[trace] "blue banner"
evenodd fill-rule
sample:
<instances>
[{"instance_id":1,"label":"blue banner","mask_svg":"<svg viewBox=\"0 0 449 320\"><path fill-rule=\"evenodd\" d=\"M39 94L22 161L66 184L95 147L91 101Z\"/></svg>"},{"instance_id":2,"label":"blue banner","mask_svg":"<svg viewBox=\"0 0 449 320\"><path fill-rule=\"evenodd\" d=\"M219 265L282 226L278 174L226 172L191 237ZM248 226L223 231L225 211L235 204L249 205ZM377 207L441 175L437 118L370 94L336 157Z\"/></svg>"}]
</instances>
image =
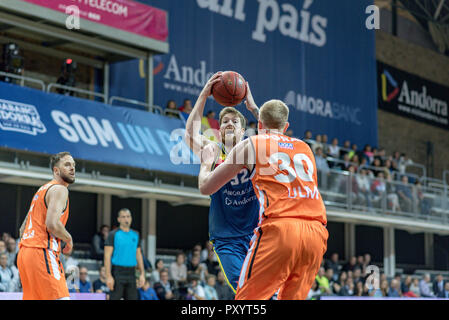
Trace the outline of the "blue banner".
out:
<instances>
[{"instance_id":1,"label":"blue banner","mask_svg":"<svg viewBox=\"0 0 449 320\"><path fill-rule=\"evenodd\" d=\"M143 111L119 107L114 107L93 101L44 92L0 82L0 147L50 154L54 154L63 151L70 151L75 158L93 161L188 175L197 175L199 169L198 160L190 151L183 141L184 125L182 121Z\"/></svg>"},{"instance_id":2,"label":"blue banner","mask_svg":"<svg viewBox=\"0 0 449 320\"><path fill-rule=\"evenodd\" d=\"M290 106L290 123L296 137L302 137L306 129L312 130L313 134L327 134L330 139L337 137L341 141L347 139L361 146L366 143L377 145L377 96L375 46L375 31L368 28L373 0L320 0L190 0L186 1L172 0L139 0L144 3L166 10L169 14L169 35L170 53L154 57L154 103L162 107L172 98L181 106L185 97L194 101L210 75L217 71L233 70L238 72L249 82L256 101L259 105L268 100L275 98L283 100ZM145 66L143 61L128 61L111 66L111 94L145 101ZM220 106L211 99L205 110L220 111ZM238 107L251 122L252 117L243 104Z\"/></svg>"}]
</instances>

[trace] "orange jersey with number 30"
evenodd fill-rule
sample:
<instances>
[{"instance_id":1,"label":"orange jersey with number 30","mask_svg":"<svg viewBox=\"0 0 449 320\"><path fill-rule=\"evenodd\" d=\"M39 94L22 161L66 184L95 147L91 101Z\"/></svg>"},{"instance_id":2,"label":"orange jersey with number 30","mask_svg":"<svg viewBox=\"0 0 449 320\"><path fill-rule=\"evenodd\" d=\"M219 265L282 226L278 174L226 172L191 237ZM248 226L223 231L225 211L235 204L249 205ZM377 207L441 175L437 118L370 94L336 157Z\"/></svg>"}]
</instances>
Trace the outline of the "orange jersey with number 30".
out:
<instances>
[{"instance_id":1,"label":"orange jersey with number 30","mask_svg":"<svg viewBox=\"0 0 449 320\"><path fill-rule=\"evenodd\" d=\"M256 166L251 179L260 204L259 224L266 217L295 217L303 219L320 221L323 225L327 225L326 211L322 198L318 190L317 177L317 170L314 156L309 146L304 142L298 139L279 134L260 134L250 138L256 154Z\"/></svg>"},{"instance_id":2,"label":"orange jersey with number 30","mask_svg":"<svg viewBox=\"0 0 449 320\"><path fill-rule=\"evenodd\" d=\"M59 184L57 181L53 180L48 183L40 187L40 189L35 194L31 203L25 228L19 246L49 249L59 253L61 246L61 240L52 235L46 228L47 204L45 199L47 191L53 186ZM69 211L69 202L67 198L67 205L63 212L61 212L60 221L65 226L68 219Z\"/></svg>"}]
</instances>

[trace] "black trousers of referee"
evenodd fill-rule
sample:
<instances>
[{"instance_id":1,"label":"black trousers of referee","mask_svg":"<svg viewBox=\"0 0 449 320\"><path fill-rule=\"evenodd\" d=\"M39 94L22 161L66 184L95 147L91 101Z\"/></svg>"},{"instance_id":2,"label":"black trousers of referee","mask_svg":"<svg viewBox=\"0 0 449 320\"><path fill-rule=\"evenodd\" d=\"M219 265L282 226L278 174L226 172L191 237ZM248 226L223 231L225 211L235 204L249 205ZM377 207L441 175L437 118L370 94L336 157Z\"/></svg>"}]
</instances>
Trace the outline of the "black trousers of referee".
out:
<instances>
[{"instance_id":1,"label":"black trousers of referee","mask_svg":"<svg viewBox=\"0 0 449 320\"><path fill-rule=\"evenodd\" d=\"M125 300L137 300L138 298L137 288L136 284L135 267L128 267L114 266L113 264L111 272L114 279L114 290L110 292L110 300L119 300L122 298Z\"/></svg>"}]
</instances>

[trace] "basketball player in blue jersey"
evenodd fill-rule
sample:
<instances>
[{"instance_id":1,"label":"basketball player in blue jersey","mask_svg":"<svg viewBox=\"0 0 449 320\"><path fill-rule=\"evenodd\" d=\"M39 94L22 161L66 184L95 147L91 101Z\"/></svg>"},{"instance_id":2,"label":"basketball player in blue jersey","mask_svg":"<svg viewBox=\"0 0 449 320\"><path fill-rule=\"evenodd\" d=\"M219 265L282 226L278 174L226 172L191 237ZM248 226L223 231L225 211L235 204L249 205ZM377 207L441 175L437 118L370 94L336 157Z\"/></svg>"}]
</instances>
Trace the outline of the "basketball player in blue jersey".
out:
<instances>
[{"instance_id":1,"label":"basketball player in blue jersey","mask_svg":"<svg viewBox=\"0 0 449 320\"><path fill-rule=\"evenodd\" d=\"M211 196L211 201L209 213L209 236L219 263L228 284L236 294L237 284L242 266L248 250L253 231L257 227L259 215L259 205L250 178L252 172L244 167L236 177ZM222 163L234 146L244 138L246 121L243 115L236 109L232 107L227 107L222 110L219 115L220 130L218 135L221 142L214 142L206 136L212 137L212 133L201 134L201 122L206 102L211 93L212 86L220 80L221 72L218 72L207 82L199 96L186 124L185 140L194 153L201 157L201 152L207 145L214 150L215 160L211 170ZM258 121L259 110L247 85L246 106Z\"/></svg>"}]
</instances>

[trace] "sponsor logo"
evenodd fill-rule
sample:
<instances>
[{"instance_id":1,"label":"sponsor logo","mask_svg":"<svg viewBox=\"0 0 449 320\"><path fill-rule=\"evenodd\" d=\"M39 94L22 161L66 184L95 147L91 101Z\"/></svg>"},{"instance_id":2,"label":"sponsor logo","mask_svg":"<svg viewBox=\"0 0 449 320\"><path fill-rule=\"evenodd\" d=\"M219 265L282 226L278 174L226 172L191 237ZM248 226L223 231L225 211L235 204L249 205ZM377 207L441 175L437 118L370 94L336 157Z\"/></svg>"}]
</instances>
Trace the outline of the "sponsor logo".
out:
<instances>
[{"instance_id":1,"label":"sponsor logo","mask_svg":"<svg viewBox=\"0 0 449 320\"><path fill-rule=\"evenodd\" d=\"M399 89L397 81L392 77L388 70L384 70L384 71L381 76L382 86L382 97L383 101L389 102L393 100L399 93ZM389 94L388 91L388 84L390 84L390 85L393 89Z\"/></svg>"},{"instance_id":2,"label":"sponsor logo","mask_svg":"<svg viewBox=\"0 0 449 320\"><path fill-rule=\"evenodd\" d=\"M287 143L279 142L278 144L280 148L289 149L293 150L293 144L291 143Z\"/></svg>"},{"instance_id":3,"label":"sponsor logo","mask_svg":"<svg viewBox=\"0 0 449 320\"><path fill-rule=\"evenodd\" d=\"M21 103L17 102L0 99L0 129L6 131L13 131L32 135L36 135L39 133L45 133L47 130L45 126L40 119L40 116L35 106Z\"/></svg>"}]
</instances>

